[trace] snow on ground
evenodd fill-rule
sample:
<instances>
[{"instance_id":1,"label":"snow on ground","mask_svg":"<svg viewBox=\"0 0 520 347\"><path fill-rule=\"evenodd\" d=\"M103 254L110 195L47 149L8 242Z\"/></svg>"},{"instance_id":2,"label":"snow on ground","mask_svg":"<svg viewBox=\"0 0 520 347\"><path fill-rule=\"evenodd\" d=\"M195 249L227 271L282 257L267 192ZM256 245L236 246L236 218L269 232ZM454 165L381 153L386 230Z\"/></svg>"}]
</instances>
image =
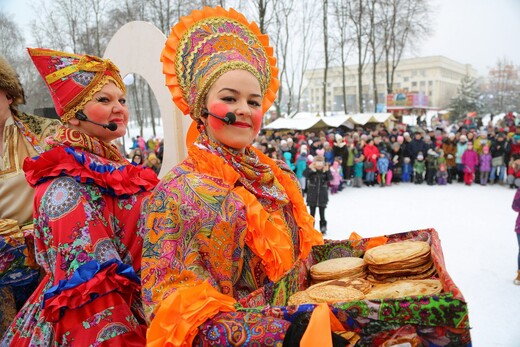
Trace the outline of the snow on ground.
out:
<instances>
[{"instance_id":1,"label":"snow on ground","mask_svg":"<svg viewBox=\"0 0 520 347\"><path fill-rule=\"evenodd\" d=\"M326 210L326 215L328 222L328 231L326 238L339 240L348 238L351 232L355 231L363 237L376 236L426 228L435 228L439 235L448 272L464 296L468 305L473 346L478 347L511 347L520 345L520 286L515 286L512 282L516 275L518 246L514 228L516 214L511 208L515 190L504 186L487 186L473 185L469 187L458 183L446 186L431 186L406 183L382 188L377 186L357 188L348 187L335 195L329 195L329 203ZM316 226L320 214L316 211Z\"/></svg>"}]
</instances>

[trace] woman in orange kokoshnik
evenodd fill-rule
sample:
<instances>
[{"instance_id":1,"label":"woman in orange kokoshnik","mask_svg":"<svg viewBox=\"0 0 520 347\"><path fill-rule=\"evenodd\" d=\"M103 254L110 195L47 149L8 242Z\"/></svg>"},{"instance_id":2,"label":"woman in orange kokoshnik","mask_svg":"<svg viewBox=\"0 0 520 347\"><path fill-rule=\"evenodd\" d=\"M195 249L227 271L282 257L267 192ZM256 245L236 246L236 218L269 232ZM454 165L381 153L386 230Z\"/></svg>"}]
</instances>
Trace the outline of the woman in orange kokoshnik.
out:
<instances>
[{"instance_id":1,"label":"woman in orange kokoshnik","mask_svg":"<svg viewBox=\"0 0 520 347\"><path fill-rule=\"evenodd\" d=\"M280 344L290 323L282 318L237 310L236 303L252 292L279 279L296 264L303 267L313 245L323 244L323 237L313 227L313 219L308 213L295 176L281 161L274 161L250 145L261 127L264 112L272 105L279 85L272 48L268 46L268 37L260 33L258 27L233 10L227 11L219 7L195 11L174 27L162 53L163 71L174 101L184 114L189 114L194 121L188 135L188 157L167 174L143 204L141 232L144 236L142 272L142 291L146 315L150 324L147 336L147 346L172 346L248 344L267 346Z\"/></svg>"}]
</instances>

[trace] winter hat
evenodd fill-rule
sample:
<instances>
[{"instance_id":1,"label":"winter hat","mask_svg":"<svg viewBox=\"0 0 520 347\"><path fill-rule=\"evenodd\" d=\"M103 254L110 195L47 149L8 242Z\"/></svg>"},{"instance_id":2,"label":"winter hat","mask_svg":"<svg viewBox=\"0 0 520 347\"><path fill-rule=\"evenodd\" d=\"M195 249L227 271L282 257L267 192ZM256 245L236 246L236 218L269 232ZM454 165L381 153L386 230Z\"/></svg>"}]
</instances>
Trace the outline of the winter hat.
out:
<instances>
[{"instance_id":1,"label":"winter hat","mask_svg":"<svg viewBox=\"0 0 520 347\"><path fill-rule=\"evenodd\" d=\"M417 156L418 161L419 160L423 160L424 158L423 153L421 152L419 152Z\"/></svg>"},{"instance_id":2,"label":"winter hat","mask_svg":"<svg viewBox=\"0 0 520 347\"><path fill-rule=\"evenodd\" d=\"M3 90L12 100L11 106L15 106L25 103L24 92L21 84L15 71L8 62L7 60L0 56L0 90Z\"/></svg>"}]
</instances>

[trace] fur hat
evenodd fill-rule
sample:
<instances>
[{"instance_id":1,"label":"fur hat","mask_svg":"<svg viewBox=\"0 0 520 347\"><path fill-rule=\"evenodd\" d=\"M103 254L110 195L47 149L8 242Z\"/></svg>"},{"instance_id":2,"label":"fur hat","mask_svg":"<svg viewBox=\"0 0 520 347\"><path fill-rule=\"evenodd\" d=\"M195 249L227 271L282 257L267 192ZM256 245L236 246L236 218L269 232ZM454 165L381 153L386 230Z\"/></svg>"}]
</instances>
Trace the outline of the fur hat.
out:
<instances>
[{"instance_id":1,"label":"fur hat","mask_svg":"<svg viewBox=\"0 0 520 347\"><path fill-rule=\"evenodd\" d=\"M24 104L25 100L23 88L15 71L4 57L0 56L0 90L5 91L8 97L12 98L11 106L15 107L20 104Z\"/></svg>"}]
</instances>

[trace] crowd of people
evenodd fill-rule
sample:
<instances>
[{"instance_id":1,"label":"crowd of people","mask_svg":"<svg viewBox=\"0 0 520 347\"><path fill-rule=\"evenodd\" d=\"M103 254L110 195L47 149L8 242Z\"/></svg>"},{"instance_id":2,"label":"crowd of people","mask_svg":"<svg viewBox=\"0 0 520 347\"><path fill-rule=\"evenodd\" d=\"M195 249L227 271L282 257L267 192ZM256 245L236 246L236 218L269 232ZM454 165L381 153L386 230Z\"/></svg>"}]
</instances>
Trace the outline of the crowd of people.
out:
<instances>
[{"instance_id":1,"label":"crowd of people","mask_svg":"<svg viewBox=\"0 0 520 347\"><path fill-rule=\"evenodd\" d=\"M294 170L305 193L308 188L305 183L305 171L313 162L315 156L323 156L326 164L336 179L329 182L330 193L334 194L346 187L378 186L383 187L398 183L408 183L434 185L446 185L457 182L469 185L475 184L486 185L506 185L512 188L520 187L520 135L519 118L512 113L507 116L512 121L504 127L489 125L478 128L475 124L468 123L463 120L455 124L439 123L434 127L399 124L389 130L382 124L367 128L359 127L353 130L337 129L316 132L282 131L259 134L253 145L273 158L284 160Z\"/></svg>"}]
</instances>

